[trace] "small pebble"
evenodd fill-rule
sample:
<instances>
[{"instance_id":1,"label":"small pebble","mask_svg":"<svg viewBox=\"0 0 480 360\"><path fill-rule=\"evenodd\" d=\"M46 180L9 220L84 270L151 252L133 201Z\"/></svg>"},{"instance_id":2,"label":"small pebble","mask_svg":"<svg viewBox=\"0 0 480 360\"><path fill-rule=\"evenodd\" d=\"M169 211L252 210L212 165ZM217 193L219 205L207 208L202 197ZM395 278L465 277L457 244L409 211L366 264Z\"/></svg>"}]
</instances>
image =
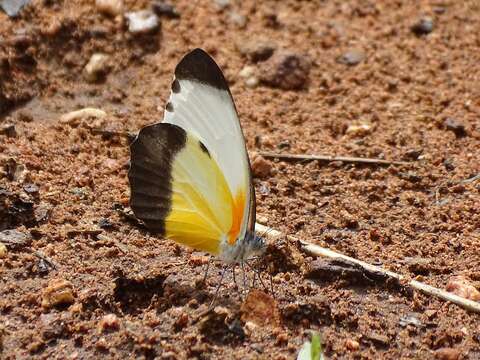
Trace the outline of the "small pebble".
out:
<instances>
[{"instance_id":1,"label":"small pebble","mask_svg":"<svg viewBox=\"0 0 480 360\"><path fill-rule=\"evenodd\" d=\"M443 123L446 129L452 131L459 139L459 137L463 137L467 135L464 125L455 119L449 117L445 119L444 123Z\"/></svg>"},{"instance_id":2,"label":"small pebble","mask_svg":"<svg viewBox=\"0 0 480 360\"><path fill-rule=\"evenodd\" d=\"M358 49L351 49L339 57L337 58L337 62L350 66L354 66L358 64L364 60L365 58L365 54L362 50Z\"/></svg>"},{"instance_id":3,"label":"small pebble","mask_svg":"<svg viewBox=\"0 0 480 360\"><path fill-rule=\"evenodd\" d=\"M169 3L167 3L163 1L156 1L152 4L152 8L155 13L159 16L164 16L168 18L178 18L181 16L180 15L174 6Z\"/></svg>"},{"instance_id":4,"label":"small pebble","mask_svg":"<svg viewBox=\"0 0 480 360\"><path fill-rule=\"evenodd\" d=\"M270 58L261 64L260 73L260 81L270 86L287 90L294 90L306 87L311 66L309 59L305 56L289 51L281 51L276 53Z\"/></svg>"},{"instance_id":5,"label":"small pebble","mask_svg":"<svg viewBox=\"0 0 480 360\"><path fill-rule=\"evenodd\" d=\"M268 326L278 326L280 323L280 314L277 302L271 295L259 290L251 290L242 304L240 310L242 323L250 322L257 326L263 327Z\"/></svg>"},{"instance_id":6,"label":"small pebble","mask_svg":"<svg viewBox=\"0 0 480 360\"><path fill-rule=\"evenodd\" d=\"M271 57L276 49L276 45L270 41L265 39L251 39L253 40L244 41L237 43L236 47L241 54L247 57L251 62L257 62L264 61Z\"/></svg>"},{"instance_id":7,"label":"small pebble","mask_svg":"<svg viewBox=\"0 0 480 360\"><path fill-rule=\"evenodd\" d=\"M480 301L480 292L473 286L469 280L462 276L454 276L447 282L446 290L464 298L475 301Z\"/></svg>"},{"instance_id":8,"label":"small pebble","mask_svg":"<svg viewBox=\"0 0 480 360\"><path fill-rule=\"evenodd\" d=\"M350 339L347 339L345 342L345 346L348 350L353 351L357 351L360 347L360 345L358 341Z\"/></svg>"},{"instance_id":9,"label":"small pebble","mask_svg":"<svg viewBox=\"0 0 480 360\"><path fill-rule=\"evenodd\" d=\"M259 155L258 155L253 158L253 160L251 164L252 172L254 177L263 178L264 178L270 175L272 169L272 165L271 162Z\"/></svg>"},{"instance_id":10,"label":"small pebble","mask_svg":"<svg viewBox=\"0 0 480 360\"><path fill-rule=\"evenodd\" d=\"M84 108L82 109L70 112L61 116L60 122L73 125L80 123L80 121L85 120L91 118L103 118L108 114L102 110L94 108Z\"/></svg>"},{"instance_id":11,"label":"small pebble","mask_svg":"<svg viewBox=\"0 0 480 360\"><path fill-rule=\"evenodd\" d=\"M242 29L246 26L247 22L247 18L246 16L234 11L230 13L229 18L230 22L239 28Z\"/></svg>"},{"instance_id":12,"label":"small pebble","mask_svg":"<svg viewBox=\"0 0 480 360\"><path fill-rule=\"evenodd\" d=\"M7 249L6 245L2 243L0 243L0 258L4 258L6 257L8 252Z\"/></svg>"},{"instance_id":13,"label":"small pebble","mask_svg":"<svg viewBox=\"0 0 480 360\"><path fill-rule=\"evenodd\" d=\"M254 75L255 73L255 67L253 66L247 65L239 72L239 76L243 78L248 78Z\"/></svg>"},{"instance_id":14,"label":"small pebble","mask_svg":"<svg viewBox=\"0 0 480 360\"><path fill-rule=\"evenodd\" d=\"M366 123L363 123L359 124L353 124L349 126L346 130L346 134L354 136L362 136L366 135L370 133L372 129L371 125Z\"/></svg>"},{"instance_id":15,"label":"small pebble","mask_svg":"<svg viewBox=\"0 0 480 360\"><path fill-rule=\"evenodd\" d=\"M429 17L426 17L419 19L416 23L411 26L411 30L415 35L419 36L428 34L432 32L434 27L433 19Z\"/></svg>"},{"instance_id":16,"label":"small pebble","mask_svg":"<svg viewBox=\"0 0 480 360\"><path fill-rule=\"evenodd\" d=\"M460 350L459 350L452 348L442 348L435 351L435 359L440 360L457 360L459 359L461 354Z\"/></svg>"},{"instance_id":17,"label":"small pebble","mask_svg":"<svg viewBox=\"0 0 480 360\"><path fill-rule=\"evenodd\" d=\"M244 331L246 335L246 336L250 337L251 336L258 331L258 327L254 322L248 321L247 321L244 326Z\"/></svg>"},{"instance_id":18,"label":"small pebble","mask_svg":"<svg viewBox=\"0 0 480 360\"><path fill-rule=\"evenodd\" d=\"M217 7L221 10L222 10L228 7L229 6L231 1L229 0L214 0L215 3Z\"/></svg>"},{"instance_id":19,"label":"small pebble","mask_svg":"<svg viewBox=\"0 0 480 360\"><path fill-rule=\"evenodd\" d=\"M245 80L245 85L249 88L253 88L257 87L259 83L259 79L257 77L253 76Z\"/></svg>"},{"instance_id":20,"label":"small pebble","mask_svg":"<svg viewBox=\"0 0 480 360\"><path fill-rule=\"evenodd\" d=\"M14 124L7 124L9 123L0 125L0 134L3 134L10 138L15 138L17 135L16 129Z\"/></svg>"},{"instance_id":21,"label":"small pebble","mask_svg":"<svg viewBox=\"0 0 480 360\"><path fill-rule=\"evenodd\" d=\"M75 298L73 292L73 286L71 282L66 280L60 279L52 279L48 284L48 285L42 292L42 307L47 309L59 305L64 305L73 304Z\"/></svg>"},{"instance_id":22,"label":"small pebble","mask_svg":"<svg viewBox=\"0 0 480 360\"><path fill-rule=\"evenodd\" d=\"M119 329L120 327L120 322L118 318L115 314L106 314L100 321L98 325L98 327L99 333L103 333L109 331L115 331Z\"/></svg>"},{"instance_id":23,"label":"small pebble","mask_svg":"<svg viewBox=\"0 0 480 360\"><path fill-rule=\"evenodd\" d=\"M93 54L84 69L84 76L88 82L95 82L103 75L107 72L108 63L109 59L109 56L101 53Z\"/></svg>"},{"instance_id":24,"label":"small pebble","mask_svg":"<svg viewBox=\"0 0 480 360\"><path fill-rule=\"evenodd\" d=\"M259 81L257 77L255 76L256 68L253 66L247 65L239 72L239 76L245 79L245 83L247 87L252 88L256 87L258 85Z\"/></svg>"},{"instance_id":25,"label":"small pebble","mask_svg":"<svg viewBox=\"0 0 480 360\"><path fill-rule=\"evenodd\" d=\"M32 240L30 235L20 231L11 229L7 229L0 232L0 242L7 246L11 249L17 249L26 246L30 244Z\"/></svg>"},{"instance_id":26,"label":"small pebble","mask_svg":"<svg viewBox=\"0 0 480 360\"><path fill-rule=\"evenodd\" d=\"M422 323L418 318L416 314L409 314L402 317L399 322L400 326L405 327L409 325L416 326L414 327L418 327L422 326Z\"/></svg>"},{"instance_id":27,"label":"small pebble","mask_svg":"<svg viewBox=\"0 0 480 360\"><path fill-rule=\"evenodd\" d=\"M137 34L142 34L152 32L158 29L159 25L159 20L156 14L149 10L141 10L139 11L126 13L125 16L128 22L128 29L130 33Z\"/></svg>"},{"instance_id":28,"label":"small pebble","mask_svg":"<svg viewBox=\"0 0 480 360\"><path fill-rule=\"evenodd\" d=\"M95 3L97 10L104 14L109 15L114 17L119 15L123 13L124 9L124 4L123 0L96 0Z\"/></svg>"}]
</instances>

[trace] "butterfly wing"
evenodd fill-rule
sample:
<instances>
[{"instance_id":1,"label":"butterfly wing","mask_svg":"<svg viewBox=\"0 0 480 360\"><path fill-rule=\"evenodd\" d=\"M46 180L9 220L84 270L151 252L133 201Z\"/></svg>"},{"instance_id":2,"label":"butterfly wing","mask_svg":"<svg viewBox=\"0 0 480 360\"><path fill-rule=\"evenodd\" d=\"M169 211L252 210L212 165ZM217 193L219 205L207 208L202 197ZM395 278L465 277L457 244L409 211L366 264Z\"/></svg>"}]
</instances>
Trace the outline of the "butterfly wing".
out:
<instances>
[{"instance_id":1,"label":"butterfly wing","mask_svg":"<svg viewBox=\"0 0 480 360\"><path fill-rule=\"evenodd\" d=\"M237 238L243 238L247 230L253 231L255 222L255 196L252 181L249 161L243 134L234 102L227 83L219 67L207 53L200 49L195 49L186 55L175 68L175 78L172 84L171 95L167 104L163 122L177 125L199 138L209 150L213 159L217 162L224 175L233 198L233 222L229 242L233 243Z\"/></svg>"},{"instance_id":2,"label":"butterfly wing","mask_svg":"<svg viewBox=\"0 0 480 360\"><path fill-rule=\"evenodd\" d=\"M196 136L173 124L159 123L143 128L131 146L131 165L129 173L129 179L131 187L131 207L138 219L143 220L148 228L166 237L193 248L215 254L219 254L222 241L227 240L233 224L234 202L230 190L221 170L206 147Z\"/></svg>"}]
</instances>

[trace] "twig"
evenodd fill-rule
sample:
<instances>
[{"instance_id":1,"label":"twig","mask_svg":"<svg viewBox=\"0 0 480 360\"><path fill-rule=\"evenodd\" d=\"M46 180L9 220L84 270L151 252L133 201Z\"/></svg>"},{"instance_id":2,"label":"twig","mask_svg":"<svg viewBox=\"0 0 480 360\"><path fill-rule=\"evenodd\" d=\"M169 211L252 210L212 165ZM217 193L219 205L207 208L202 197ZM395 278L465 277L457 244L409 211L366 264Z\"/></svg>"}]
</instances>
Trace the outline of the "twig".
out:
<instances>
[{"instance_id":1,"label":"twig","mask_svg":"<svg viewBox=\"0 0 480 360\"><path fill-rule=\"evenodd\" d=\"M266 152L260 152L259 154L264 157L269 158L276 158L286 160L304 160L310 161L317 160L329 162L339 161L343 162L358 163L368 164L383 165L404 165L411 164L408 162L396 161L392 161L381 159L352 157L321 155L295 154L285 154Z\"/></svg>"},{"instance_id":2,"label":"twig","mask_svg":"<svg viewBox=\"0 0 480 360\"><path fill-rule=\"evenodd\" d=\"M460 181L459 183L463 184L467 184L473 182L477 180L480 180L480 173L470 178Z\"/></svg>"},{"instance_id":3,"label":"twig","mask_svg":"<svg viewBox=\"0 0 480 360\"><path fill-rule=\"evenodd\" d=\"M304 251L317 256L322 256L335 259L343 259L349 262L354 263L359 265L367 271L381 273L391 278L401 281L408 281L406 285L412 288L453 303L465 309L473 312L480 313L480 303L458 296L454 294L434 287L415 280L408 280L405 276L367 263L320 246L296 238L292 236L287 236L287 238L293 241L299 241ZM256 230L260 232L268 232L266 236L272 239L282 236L282 233L257 223L256 226Z\"/></svg>"}]
</instances>

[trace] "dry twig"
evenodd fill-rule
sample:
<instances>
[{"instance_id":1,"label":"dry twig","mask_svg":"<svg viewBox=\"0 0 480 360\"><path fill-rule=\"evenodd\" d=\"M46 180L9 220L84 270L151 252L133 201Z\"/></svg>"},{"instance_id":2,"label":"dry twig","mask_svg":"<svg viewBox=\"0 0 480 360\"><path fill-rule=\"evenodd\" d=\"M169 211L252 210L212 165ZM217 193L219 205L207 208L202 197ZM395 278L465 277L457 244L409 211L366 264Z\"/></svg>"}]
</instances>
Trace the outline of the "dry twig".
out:
<instances>
[{"instance_id":1,"label":"dry twig","mask_svg":"<svg viewBox=\"0 0 480 360\"><path fill-rule=\"evenodd\" d=\"M299 241L304 251L316 256L322 256L334 259L342 259L360 266L367 271L380 273L399 281L407 281L406 285L416 290L421 291L426 294L435 296L442 299L453 303L465 309L473 312L480 313L480 303L458 296L454 294L434 287L415 280L408 280L405 276L367 263L320 246L296 238L292 236L287 236L287 238L293 241ZM257 223L256 226L256 230L261 233L265 232L268 238L273 239L284 235L280 232Z\"/></svg>"},{"instance_id":2,"label":"dry twig","mask_svg":"<svg viewBox=\"0 0 480 360\"><path fill-rule=\"evenodd\" d=\"M350 157L322 155L295 154L285 154L266 152L260 152L259 154L264 157L269 158L276 158L284 160L312 161L315 160L330 162L339 161L343 162L356 163L366 164L383 165L405 165L410 164L409 162L395 161L391 161L382 159L368 158Z\"/></svg>"}]
</instances>

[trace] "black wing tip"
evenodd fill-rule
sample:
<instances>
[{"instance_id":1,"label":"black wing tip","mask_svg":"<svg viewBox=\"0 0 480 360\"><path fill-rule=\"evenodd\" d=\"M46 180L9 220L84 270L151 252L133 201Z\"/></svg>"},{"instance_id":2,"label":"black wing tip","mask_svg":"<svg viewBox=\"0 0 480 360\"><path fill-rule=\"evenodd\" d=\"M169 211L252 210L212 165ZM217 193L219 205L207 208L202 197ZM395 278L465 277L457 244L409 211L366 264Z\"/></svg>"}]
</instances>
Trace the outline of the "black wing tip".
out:
<instances>
[{"instance_id":1,"label":"black wing tip","mask_svg":"<svg viewBox=\"0 0 480 360\"><path fill-rule=\"evenodd\" d=\"M205 51L200 48L196 48L185 55L175 69L175 77L179 80L190 80L199 82L216 88L222 90L229 91L228 85L224 76L220 68L213 58Z\"/></svg>"}]
</instances>

